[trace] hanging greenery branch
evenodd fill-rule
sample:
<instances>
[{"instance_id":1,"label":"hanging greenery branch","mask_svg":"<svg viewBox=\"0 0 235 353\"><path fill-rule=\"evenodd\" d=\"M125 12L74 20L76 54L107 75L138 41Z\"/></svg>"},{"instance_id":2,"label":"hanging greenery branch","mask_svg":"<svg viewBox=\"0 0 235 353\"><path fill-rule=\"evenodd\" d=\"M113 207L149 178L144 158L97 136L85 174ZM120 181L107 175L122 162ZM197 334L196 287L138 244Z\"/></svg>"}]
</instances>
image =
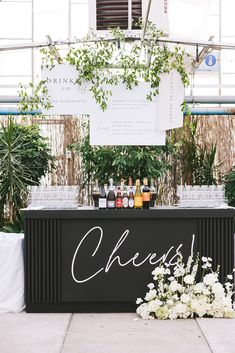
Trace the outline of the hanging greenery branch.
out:
<instances>
[{"instance_id":1,"label":"hanging greenery branch","mask_svg":"<svg viewBox=\"0 0 235 353\"><path fill-rule=\"evenodd\" d=\"M70 47L62 62L75 66L78 74L76 82L79 86L84 82L89 82L91 85L90 89L94 98L101 108L103 110L107 109L108 99L112 95L111 86L115 86L119 83L124 83L127 89L131 89L138 84L140 80L150 83L150 90L146 98L151 101L159 92L159 87L162 74L168 73L173 70L177 70L181 77L182 82L186 87L189 83L189 78L184 65L186 53L181 47L177 46L171 48L166 45L160 45L158 41L163 34L153 23L148 22L145 38L131 43L126 40L123 32L118 28L109 30L113 40L108 41L102 38L92 41L85 41L79 44L79 48ZM55 65L55 60L49 48L41 50L42 56L42 64L48 68L53 68ZM139 23L143 29L143 22Z\"/></svg>"},{"instance_id":2,"label":"hanging greenery branch","mask_svg":"<svg viewBox=\"0 0 235 353\"><path fill-rule=\"evenodd\" d=\"M41 80L35 87L31 81L28 86L24 85L21 82L19 85L18 96L19 94L20 101L18 105L18 109L22 112L29 111L33 112L35 110L39 110L43 108L47 110L51 108L52 107L48 93L48 90L46 86L46 82L45 80Z\"/></svg>"}]
</instances>

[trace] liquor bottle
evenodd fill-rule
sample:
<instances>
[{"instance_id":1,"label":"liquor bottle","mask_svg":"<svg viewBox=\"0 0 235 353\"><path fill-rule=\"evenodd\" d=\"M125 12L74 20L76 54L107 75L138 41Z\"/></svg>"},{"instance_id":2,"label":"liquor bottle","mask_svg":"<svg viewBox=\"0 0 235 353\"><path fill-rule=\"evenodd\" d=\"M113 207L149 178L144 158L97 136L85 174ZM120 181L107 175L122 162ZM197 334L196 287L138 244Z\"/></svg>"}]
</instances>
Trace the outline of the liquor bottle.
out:
<instances>
[{"instance_id":1,"label":"liquor bottle","mask_svg":"<svg viewBox=\"0 0 235 353\"><path fill-rule=\"evenodd\" d=\"M121 195L123 195L124 189L124 188L125 181L122 177L120 185Z\"/></svg>"},{"instance_id":2,"label":"liquor bottle","mask_svg":"<svg viewBox=\"0 0 235 353\"><path fill-rule=\"evenodd\" d=\"M116 209L122 209L123 203L122 195L120 187L117 188L116 204Z\"/></svg>"},{"instance_id":3,"label":"liquor bottle","mask_svg":"<svg viewBox=\"0 0 235 353\"><path fill-rule=\"evenodd\" d=\"M156 202L157 196L157 191L154 185L154 180L155 179L151 178L150 194L150 207L154 207Z\"/></svg>"},{"instance_id":4,"label":"liquor bottle","mask_svg":"<svg viewBox=\"0 0 235 353\"><path fill-rule=\"evenodd\" d=\"M116 198L113 185L113 180L111 177L109 180L110 185L109 187L109 191L107 197L107 208L110 209L115 209L115 202Z\"/></svg>"},{"instance_id":5,"label":"liquor bottle","mask_svg":"<svg viewBox=\"0 0 235 353\"><path fill-rule=\"evenodd\" d=\"M137 179L136 182L136 189L134 199L134 208L137 209L142 209L143 204L141 191L140 188L140 179Z\"/></svg>"},{"instance_id":6,"label":"liquor bottle","mask_svg":"<svg viewBox=\"0 0 235 353\"><path fill-rule=\"evenodd\" d=\"M98 179L96 179L95 182L95 184L93 188L92 189L92 195L94 203L94 207L97 208L99 207L99 200L100 190L98 184Z\"/></svg>"},{"instance_id":7,"label":"liquor bottle","mask_svg":"<svg viewBox=\"0 0 235 353\"><path fill-rule=\"evenodd\" d=\"M128 208L130 209L134 209L134 195L133 188L134 187L130 186L129 197L128 204Z\"/></svg>"},{"instance_id":8,"label":"liquor bottle","mask_svg":"<svg viewBox=\"0 0 235 353\"><path fill-rule=\"evenodd\" d=\"M133 185L131 176L130 178L129 176L128 183L128 188L130 192L130 189Z\"/></svg>"},{"instance_id":9,"label":"liquor bottle","mask_svg":"<svg viewBox=\"0 0 235 353\"><path fill-rule=\"evenodd\" d=\"M101 187L99 198L99 209L106 209L107 207L107 202L106 193L104 187Z\"/></svg>"},{"instance_id":10,"label":"liquor bottle","mask_svg":"<svg viewBox=\"0 0 235 353\"><path fill-rule=\"evenodd\" d=\"M144 178L143 183L144 184L142 192L143 205L143 209L149 209L150 207L150 189L148 185L148 181L147 178Z\"/></svg>"},{"instance_id":11,"label":"liquor bottle","mask_svg":"<svg viewBox=\"0 0 235 353\"><path fill-rule=\"evenodd\" d=\"M129 204L129 201L127 189L128 188L124 187L123 196L122 202L123 208L123 209L127 209Z\"/></svg>"},{"instance_id":12,"label":"liquor bottle","mask_svg":"<svg viewBox=\"0 0 235 353\"><path fill-rule=\"evenodd\" d=\"M108 188L108 184L104 184L104 187L106 195L107 197L109 189Z\"/></svg>"}]
</instances>

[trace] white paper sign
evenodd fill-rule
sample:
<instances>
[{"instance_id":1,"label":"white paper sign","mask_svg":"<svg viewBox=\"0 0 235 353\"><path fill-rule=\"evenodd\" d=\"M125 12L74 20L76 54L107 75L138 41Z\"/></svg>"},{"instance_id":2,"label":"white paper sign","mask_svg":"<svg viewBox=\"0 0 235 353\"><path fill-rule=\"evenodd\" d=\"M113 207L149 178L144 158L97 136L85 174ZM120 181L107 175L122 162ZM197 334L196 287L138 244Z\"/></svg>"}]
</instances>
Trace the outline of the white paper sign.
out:
<instances>
[{"instance_id":1,"label":"white paper sign","mask_svg":"<svg viewBox=\"0 0 235 353\"><path fill-rule=\"evenodd\" d=\"M159 89L159 94L157 98L158 111L157 114L158 118L157 119L157 128L159 131L170 130L176 128L183 127L183 115L181 103L182 104L184 100L184 87L182 83L181 78L178 72L175 70L167 74L162 75L160 84Z\"/></svg>"},{"instance_id":2,"label":"white paper sign","mask_svg":"<svg viewBox=\"0 0 235 353\"><path fill-rule=\"evenodd\" d=\"M44 110L43 113L49 115L68 115L85 114L89 114L90 99L93 99L89 90L89 84L84 83L80 86L75 83L78 76L78 73L75 67L70 65L61 65L63 64L55 66L52 70L44 68L42 71L42 80L47 81L48 94L50 97L50 101L53 106L54 107L48 110Z\"/></svg>"},{"instance_id":3,"label":"white paper sign","mask_svg":"<svg viewBox=\"0 0 235 353\"><path fill-rule=\"evenodd\" d=\"M158 107L155 100L151 102L146 99L146 95L150 92L150 85L144 82L140 82L139 85L131 90L126 90L125 85L121 84L112 87L112 96L110 97L107 110L103 112L97 104L93 101L92 108L92 112L90 118L90 145L165 145L165 132L163 131L159 132L157 125L157 115Z\"/></svg>"}]
</instances>

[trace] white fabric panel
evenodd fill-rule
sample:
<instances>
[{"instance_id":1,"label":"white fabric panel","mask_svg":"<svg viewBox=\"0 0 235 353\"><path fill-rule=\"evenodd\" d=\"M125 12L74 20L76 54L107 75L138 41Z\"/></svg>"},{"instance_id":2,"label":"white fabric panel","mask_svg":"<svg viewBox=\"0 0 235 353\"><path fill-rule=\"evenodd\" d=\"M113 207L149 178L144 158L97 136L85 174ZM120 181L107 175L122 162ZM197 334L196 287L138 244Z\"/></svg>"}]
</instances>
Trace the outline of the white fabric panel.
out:
<instances>
[{"instance_id":1,"label":"white fabric panel","mask_svg":"<svg viewBox=\"0 0 235 353\"><path fill-rule=\"evenodd\" d=\"M24 235L15 233L6 233L0 232L0 312L18 312L24 309L25 304L24 299L24 270L23 247Z\"/></svg>"}]
</instances>

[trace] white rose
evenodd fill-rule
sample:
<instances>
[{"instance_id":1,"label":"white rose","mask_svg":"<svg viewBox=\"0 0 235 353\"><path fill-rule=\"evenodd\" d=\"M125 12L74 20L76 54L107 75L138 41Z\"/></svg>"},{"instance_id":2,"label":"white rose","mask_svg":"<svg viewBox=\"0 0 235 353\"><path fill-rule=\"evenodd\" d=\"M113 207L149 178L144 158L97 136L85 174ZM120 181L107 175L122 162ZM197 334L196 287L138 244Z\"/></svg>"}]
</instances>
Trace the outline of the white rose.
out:
<instances>
[{"instance_id":1,"label":"white rose","mask_svg":"<svg viewBox=\"0 0 235 353\"><path fill-rule=\"evenodd\" d=\"M183 287L182 285L178 283L177 288L177 289L180 293L181 291L182 293Z\"/></svg>"},{"instance_id":2,"label":"white rose","mask_svg":"<svg viewBox=\"0 0 235 353\"><path fill-rule=\"evenodd\" d=\"M156 299L151 301L148 303L148 308L149 312L155 312L162 304L162 302L160 300Z\"/></svg>"},{"instance_id":3,"label":"white rose","mask_svg":"<svg viewBox=\"0 0 235 353\"><path fill-rule=\"evenodd\" d=\"M148 304L146 303L144 303L142 304L138 307L136 311L138 315L140 315L141 318L145 320L152 319L154 318L150 315L148 308Z\"/></svg>"},{"instance_id":4,"label":"white rose","mask_svg":"<svg viewBox=\"0 0 235 353\"><path fill-rule=\"evenodd\" d=\"M177 294L174 294L172 297L173 300L178 301L179 298Z\"/></svg>"},{"instance_id":5,"label":"white rose","mask_svg":"<svg viewBox=\"0 0 235 353\"><path fill-rule=\"evenodd\" d=\"M162 267L157 267L152 271L152 275L157 276L166 274L165 273L165 269Z\"/></svg>"},{"instance_id":6,"label":"white rose","mask_svg":"<svg viewBox=\"0 0 235 353\"><path fill-rule=\"evenodd\" d=\"M167 304L171 306L173 303L174 302L170 299L168 299L167 302Z\"/></svg>"},{"instance_id":7,"label":"white rose","mask_svg":"<svg viewBox=\"0 0 235 353\"><path fill-rule=\"evenodd\" d=\"M201 293L204 289L204 284L200 282L198 283L194 286L194 292L197 293Z\"/></svg>"},{"instance_id":8,"label":"white rose","mask_svg":"<svg viewBox=\"0 0 235 353\"><path fill-rule=\"evenodd\" d=\"M185 283L190 285L193 284L194 280L194 277L191 275L187 275L184 277L184 281Z\"/></svg>"},{"instance_id":9,"label":"white rose","mask_svg":"<svg viewBox=\"0 0 235 353\"><path fill-rule=\"evenodd\" d=\"M202 257L202 262L207 262L208 260L208 258L206 257Z\"/></svg>"},{"instance_id":10,"label":"white rose","mask_svg":"<svg viewBox=\"0 0 235 353\"><path fill-rule=\"evenodd\" d=\"M180 298L181 302L186 303L188 303L190 299L189 295L188 295L184 293L185 294L182 294Z\"/></svg>"},{"instance_id":11,"label":"white rose","mask_svg":"<svg viewBox=\"0 0 235 353\"><path fill-rule=\"evenodd\" d=\"M153 289L155 287L153 283L150 283L146 286L150 289Z\"/></svg>"},{"instance_id":12,"label":"white rose","mask_svg":"<svg viewBox=\"0 0 235 353\"><path fill-rule=\"evenodd\" d=\"M136 303L138 305L142 303L144 301L140 298L137 298Z\"/></svg>"},{"instance_id":13,"label":"white rose","mask_svg":"<svg viewBox=\"0 0 235 353\"><path fill-rule=\"evenodd\" d=\"M227 278L230 280L234 279L233 278L233 276L231 275L227 275Z\"/></svg>"},{"instance_id":14,"label":"white rose","mask_svg":"<svg viewBox=\"0 0 235 353\"><path fill-rule=\"evenodd\" d=\"M224 289L222 284L217 282L213 284L212 287L212 292L216 295L220 295L220 296L224 294Z\"/></svg>"},{"instance_id":15,"label":"white rose","mask_svg":"<svg viewBox=\"0 0 235 353\"><path fill-rule=\"evenodd\" d=\"M210 292L206 287L203 291L203 295L207 296L210 295Z\"/></svg>"},{"instance_id":16,"label":"white rose","mask_svg":"<svg viewBox=\"0 0 235 353\"><path fill-rule=\"evenodd\" d=\"M181 266L177 267L174 271L174 276L176 277L180 277L184 275L185 274L185 270L184 270L183 266Z\"/></svg>"},{"instance_id":17,"label":"white rose","mask_svg":"<svg viewBox=\"0 0 235 353\"><path fill-rule=\"evenodd\" d=\"M147 301L153 300L156 296L156 291L157 290L153 289L151 290L147 293L146 294L145 298L143 298Z\"/></svg>"},{"instance_id":18,"label":"white rose","mask_svg":"<svg viewBox=\"0 0 235 353\"><path fill-rule=\"evenodd\" d=\"M178 316L178 317L182 318L186 318L190 316L190 313L186 305L179 302L180 303L177 303L175 307L175 311L177 312Z\"/></svg>"},{"instance_id":19,"label":"white rose","mask_svg":"<svg viewBox=\"0 0 235 353\"><path fill-rule=\"evenodd\" d=\"M169 288L170 290L174 292L177 291L178 287L178 282L175 280L171 282Z\"/></svg>"},{"instance_id":20,"label":"white rose","mask_svg":"<svg viewBox=\"0 0 235 353\"><path fill-rule=\"evenodd\" d=\"M218 281L218 275L215 273L208 273L210 274L206 274L203 279L203 283L205 283L207 285L212 285Z\"/></svg>"}]
</instances>

